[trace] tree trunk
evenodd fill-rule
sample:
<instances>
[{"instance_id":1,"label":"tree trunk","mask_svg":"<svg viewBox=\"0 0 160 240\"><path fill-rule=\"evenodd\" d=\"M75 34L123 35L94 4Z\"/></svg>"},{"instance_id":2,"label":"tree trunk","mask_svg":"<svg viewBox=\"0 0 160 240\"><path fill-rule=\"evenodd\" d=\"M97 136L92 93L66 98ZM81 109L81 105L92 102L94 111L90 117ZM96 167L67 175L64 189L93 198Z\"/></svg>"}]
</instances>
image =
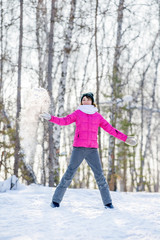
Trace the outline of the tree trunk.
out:
<instances>
[{"instance_id":1,"label":"tree trunk","mask_svg":"<svg viewBox=\"0 0 160 240\"><path fill-rule=\"evenodd\" d=\"M95 18L95 45L96 61L96 100L98 111L100 111L99 100L100 85L99 76L99 62L98 45L97 33L98 29L97 24L98 13L98 9L99 1L97 0L96 1ZM100 158L101 160L101 164L102 162L102 156L101 139L101 130L99 127L98 131L98 135L99 151Z\"/></svg>"},{"instance_id":2,"label":"tree trunk","mask_svg":"<svg viewBox=\"0 0 160 240\"><path fill-rule=\"evenodd\" d=\"M17 104L16 121L16 125L15 142L15 153L14 158L15 156L14 165L14 176L15 174L18 178L18 172L19 164L21 156L20 151L21 151L20 147L20 143L19 130L20 129L19 124L19 119L21 108L21 78L22 60L22 50L23 32L23 0L20 0L20 24L19 41L19 45L18 62L18 75L17 92Z\"/></svg>"},{"instance_id":3,"label":"tree trunk","mask_svg":"<svg viewBox=\"0 0 160 240\"><path fill-rule=\"evenodd\" d=\"M158 192L159 192L160 184L160 176L159 163L160 163L159 156L159 146L158 135L156 138L156 177L157 175L156 180L157 180L155 186L155 191Z\"/></svg>"},{"instance_id":4,"label":"tree trunk","mask_svg":"<svg viewBox=\"0 0 160 240\"><path fill-rule=\"evenodd\" d=\"M64 53L62 65L61 79L60 79L58 95L58 116L62 116L64 113L64 105L65 99L64 99L66 88L66 80L68 64L68 60L70 55L71 49L71 45L72 33L74 25L75 12L76 8L76 0L72 0L71 2L71 6L69 22L68 28L66 32L65 37ZM55 156L54 154L54 159L55 167L54 165L55 179L55 184L58 184L59 180L59 161L60 143L61 127L58 125L54 125L54 147L53 145Z\"/></svg>"},{"instance_id":5,"label":"tree trunk","mask_svg":"<svg viewBox=\"0 0 160 240\"><path fill-rule=\"evenodd\" d=\"M48 67L47 78L48 86L47 86L49 94L51 101L51 112L54 112L54 103L52 93L52 72L53 54L53 46L54 30L54 26L56 10L55 6L56 0L52 0L51 5L51 11L50 30L49 37L48 62ZM54 149L53 134L53 124L49 122L48 121L49 141L49 155L48 159L49 165L49 186L51 186L53 187L55 182L57 182L56 177L57 177L54 169L55 169L54 157L55 155Z\"/></svg>"},{"instance_id":6,"label":"tree trunk","mask_svg":"<svg viewBox=\"0 0 160 240\"><path fill-rule=\"evenodd\" d=\"M119 65L119 61L121 54L121 48L122 30L123 16L124 4L124 0L119 0L118 12L117 21L117 35L115 51L114 56L113 70L112 77L112 102L115 102L116 98L118 98L121 92L121 88L120 87L121 83L121 79ZM110 189L110 190L115 191L117 188L117 183L115 171L115 139L114 137L110 135L109 140L109 148L108 167L108 181ZM116 105L112 105L110 119L111 117L111 122L112 126L116 128L117 116L116 118L117 112L117 105L115 104Z\"/></svg>"},{"instance_id":7,"label":"tree trunk","mask_svg":"<svg viewBox=\"0 0 160 240\"><path fill-rule=\"evenodd\" d=\"M151 140L151 133L152 117L153 113L151 110L148 117L148 132L147 134L145 147L144 152L141 159L140 176L139 190L144 191L145 189L145 183L143 178L144 176L144 164L147 154L147 152L149 148ZM154 80L153 84L152 95L152 105L151 109L154 109L155 103L155 93L157 85L158 71L159 64L160 60L160 58L159 58L156 63L155 66L156 64ZM141 150L142 152L142 149Z\"/></svg>"},{"instance_id":8,"label":"tree trunk","mask_svg":"<svg viewBox=\"0 0 160 240\"><path fill-rule=\"evenodd\" d=\"M36 38L37 42L38 60L38 72L39 82L39 86L43 88L47 88L46 81L43 79L45 78L46 66L47 47L47 44L46 46L48 32L47 25L47 10L46 3L43 1L45 0L38 0L36 12Z\"/></svg>"},{"instance_id":9,"label":"tree trunk","mask_svg":"<svg viewBox=\"0 0 160 240\"><path fill-rule=\"evenodd\" d=\"M3 0L1 0L0 4L1 8L1 28L0 35L1 33L0 37L1 49L0 64L0 71L1 69L0 74L0 104L3 104L3 96L2 91L3 75L3 57L4 59L3 52Z\"/></svg>"},{"instance_id":10,"label":"tree trunk","mask_svg":"<svg viewBox=\"0 0 160 240\"><path fill-rule=\"evenodd\" d=\"M48 30L47 23L48 25L47 18L47 9L46 2L43 0L38 0L36 11L36 34L38 57L38 70L39 86L46 89L47 87L47 83L45 80L46 73L47 71L47 67L48 67L46 63L47 53L47 45L46 43L48 39ZM41 183L44 185L46 185L47 181L46 168L46 157L48 154L48 147L46 150L45 145L48 133L48 126L47 122L44 122L43 126L43 130L42 147L42 160L40 166L41 164Z\"/></svg>"},{"instance_id":11,"label":"tree trunk","mask_svg":"<svg viewBox=\"0 0 160 240\"><path fill-rule=\"evenodd\" d=\"M85 88L85 84L87 83L86 74L87 76L87 69L89 62L89 58L91 53L92 47L92 42L94 35L93 35L90 40L90 43L88 49L88 53L86 54L87 56L86 62L84 68L84 72L81 86L80 95L81 96L82 95Z\"/></svg>"}]
</instances>

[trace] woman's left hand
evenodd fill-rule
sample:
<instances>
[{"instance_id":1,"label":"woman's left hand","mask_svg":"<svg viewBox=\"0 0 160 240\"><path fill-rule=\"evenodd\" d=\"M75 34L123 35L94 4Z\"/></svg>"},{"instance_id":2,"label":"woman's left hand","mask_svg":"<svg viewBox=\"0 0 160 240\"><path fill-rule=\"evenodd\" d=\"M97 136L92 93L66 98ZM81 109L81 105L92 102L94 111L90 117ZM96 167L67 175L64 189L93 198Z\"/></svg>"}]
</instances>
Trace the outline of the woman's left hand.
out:
<instances>
[{"instance_id":1,"label":"woman's left hand","mask_svg":"<svg viewBox=\"0 0 160 240\"><path fill-rule=\"evenodd\" d=\"M128 136L125 142L127 144L133 146L137 145L137 141L135 137L129 136Z\"/></svg>"}]
</instances>

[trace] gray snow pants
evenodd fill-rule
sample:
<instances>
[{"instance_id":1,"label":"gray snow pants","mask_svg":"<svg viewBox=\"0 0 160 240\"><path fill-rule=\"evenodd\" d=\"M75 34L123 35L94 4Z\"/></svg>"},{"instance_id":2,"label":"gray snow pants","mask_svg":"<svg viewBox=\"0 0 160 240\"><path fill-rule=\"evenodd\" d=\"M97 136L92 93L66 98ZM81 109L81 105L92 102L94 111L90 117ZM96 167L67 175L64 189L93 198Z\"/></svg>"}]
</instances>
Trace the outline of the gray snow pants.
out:
<instances>
[{"instance_id":1,"label":"gray snow pants","mask_svg":"<svg viewBox=\"0 0 160 240\"><path fill-rule=\"evenodd\" d=\"M74 147L73 148L73 149L69 165L59 184L56 189L53 196L52 201L59 203L61 202L64 195L68 186L69 186L76 172L76 171L84 159L86 160L88 164L91 168L93 172L100 191L103 203L105 205L112 202L109 190L109 187L104 176L99 156L97 148Z\"/></svg>"}]
</instances>

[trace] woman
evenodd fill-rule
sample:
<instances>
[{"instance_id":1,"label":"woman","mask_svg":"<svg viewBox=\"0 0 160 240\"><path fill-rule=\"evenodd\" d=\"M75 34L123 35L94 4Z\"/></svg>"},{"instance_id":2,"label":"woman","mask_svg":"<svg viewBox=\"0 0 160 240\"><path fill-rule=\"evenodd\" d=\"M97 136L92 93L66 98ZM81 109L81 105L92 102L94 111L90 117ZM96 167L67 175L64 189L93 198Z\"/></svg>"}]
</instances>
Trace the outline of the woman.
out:
<instances>
[{"instance_id":1,"label":"woman","mask_svg":"<svg viewBox=\"0 0 160 240\"><path fill-rule=\"evenodd\" d=\"M52 208L59 207L66 190L69 186L78 168L82 162L84 158L93 171L95 178L99 188L103 203L106 208L114 208L112 204L111 196L109 191L109 187L104 176L98 152L97 147L98 149L97 137L98 131L98 127L102 128L107 132L117 138L132 146L136 145L136 140L132 137L127 137L127 136L111 126L103 117L99 114L94 102L94 95L90 92L82 95L81 100L81 104L76 111L69 115L65 117L61 118L52 116L48 113L42 113L40 116L49 121L55 123L59 125L68 125L74 122L76 123L76 127L73 145L73 149L69 165L54 193L51 204Z\"/></svg>"}]
</instances>

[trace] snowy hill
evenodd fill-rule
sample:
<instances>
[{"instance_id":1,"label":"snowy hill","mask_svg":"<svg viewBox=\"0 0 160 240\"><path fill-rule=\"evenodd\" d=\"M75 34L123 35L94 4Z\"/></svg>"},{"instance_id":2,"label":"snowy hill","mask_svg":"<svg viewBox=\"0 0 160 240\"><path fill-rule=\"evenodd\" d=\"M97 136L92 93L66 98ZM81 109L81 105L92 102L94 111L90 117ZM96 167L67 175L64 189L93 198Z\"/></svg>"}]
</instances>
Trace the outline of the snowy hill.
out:
<instances>
[{"instance_id":1,"label":"snowy hill","mask_svg":"<svg viewBox=\"0 0 160 240\"><path fill-rule=\"evenodd\" d=\"M152 239L156 240L160 239L160 193L127 193L111 192L115 209L105 209L101 201L100 195L98 190L78 189L68 189L60 208L53 209L50 207L50 203L53 192L52 188L35 185L20 187L20 190L13 190L2 193L0 193L0 240L103 240L109 239L116 240L124 239L127 240L152 240Z\"/></svg>"}]
</instances>

